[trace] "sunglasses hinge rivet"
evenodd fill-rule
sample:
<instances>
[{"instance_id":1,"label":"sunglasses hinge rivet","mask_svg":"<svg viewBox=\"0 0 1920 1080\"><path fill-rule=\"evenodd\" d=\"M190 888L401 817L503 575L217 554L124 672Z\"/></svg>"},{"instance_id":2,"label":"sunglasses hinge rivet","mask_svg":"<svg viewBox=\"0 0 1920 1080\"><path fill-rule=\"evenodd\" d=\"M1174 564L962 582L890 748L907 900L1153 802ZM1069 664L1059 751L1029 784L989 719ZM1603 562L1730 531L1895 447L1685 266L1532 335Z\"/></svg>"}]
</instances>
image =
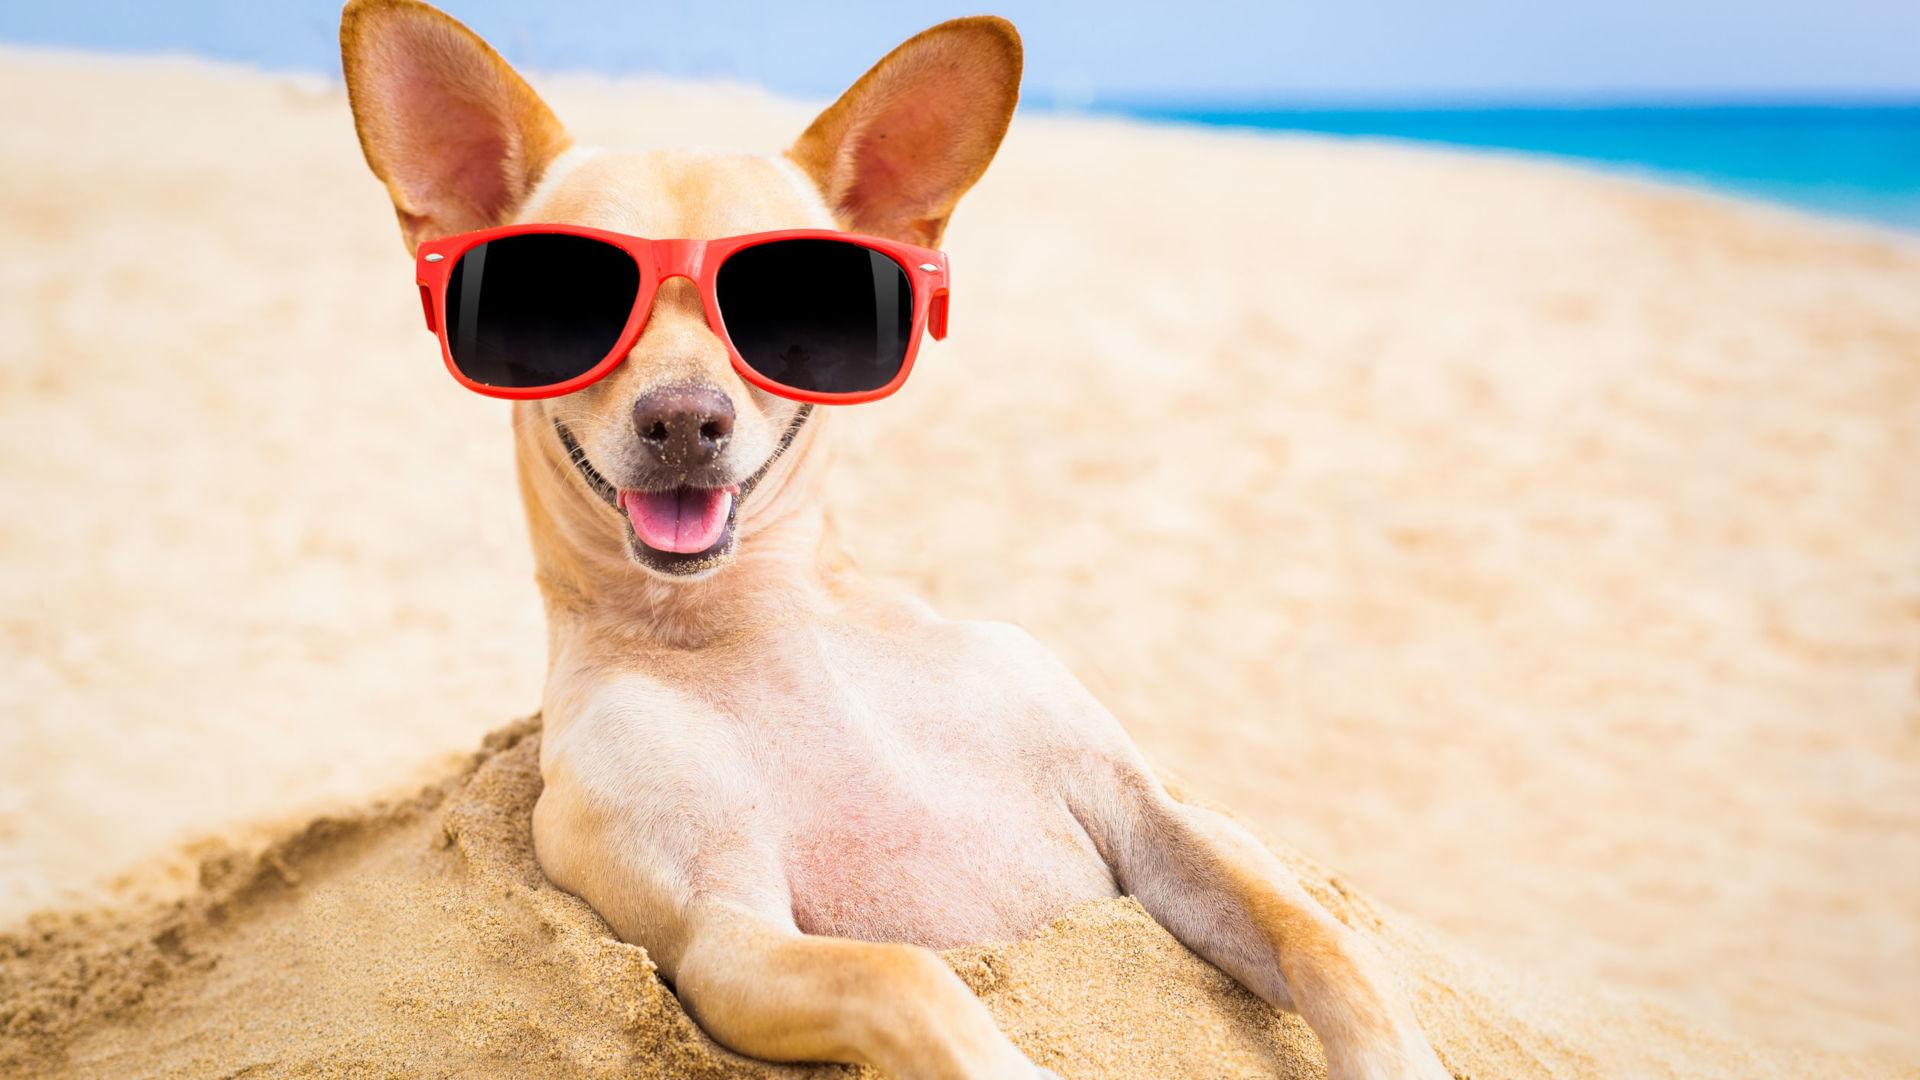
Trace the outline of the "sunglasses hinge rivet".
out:
<instances>
[{"instance_id":1,"label":"sunglasses hinge rivet","mask_svg":"<svg viewBox=\"0 0 1920 1080\"><path fill-rule=\"evenodd\" d=\"M425 256L425 261L431 263L436 263L442 261L446 257L442 254L434 253Z\"/></svg>"},{"instance_id":2,"label":"sunglasses hinge rivet","mask_svg":"<svg viewBox=\"0 0 1920 1080\"><path fill-rule=\"evenodd\" d=\"M936 272L939 268L936 264L930 263L921 263L918 268L927 272Z\"/></svg>"}]
</instances>

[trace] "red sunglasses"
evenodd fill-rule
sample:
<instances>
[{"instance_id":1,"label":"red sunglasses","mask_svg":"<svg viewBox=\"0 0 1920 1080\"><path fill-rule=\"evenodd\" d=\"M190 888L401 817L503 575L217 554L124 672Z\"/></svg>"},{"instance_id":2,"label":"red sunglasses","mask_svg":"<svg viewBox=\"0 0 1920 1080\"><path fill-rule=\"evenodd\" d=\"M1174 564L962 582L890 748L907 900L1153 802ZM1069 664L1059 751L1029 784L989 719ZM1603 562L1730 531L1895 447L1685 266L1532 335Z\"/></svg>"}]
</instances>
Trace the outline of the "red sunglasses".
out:
<instances>
[{"instance_id":1,"label":"red sunglasses","mask_svg":"<svg viewBox=\"0 0 1920 1080\"><path fill-rule=\"evenodd\" d=\"M946 254L894 241L829 230L791 230L709 240L653 240L596 229L558 224L528 224L465 233L426 242L419 247L416 273L429 329L438 334L447 368L464 387L489 396L521 400L558 396L584 388L610 373L638 342L660 284L673 277L689 278L699 289L709 325L729 349L733 366L743 379L773 394L815 404L850 404L885 397L906 381L923 332L945 338L950 293Z\"/></svg>"}]
</instances>

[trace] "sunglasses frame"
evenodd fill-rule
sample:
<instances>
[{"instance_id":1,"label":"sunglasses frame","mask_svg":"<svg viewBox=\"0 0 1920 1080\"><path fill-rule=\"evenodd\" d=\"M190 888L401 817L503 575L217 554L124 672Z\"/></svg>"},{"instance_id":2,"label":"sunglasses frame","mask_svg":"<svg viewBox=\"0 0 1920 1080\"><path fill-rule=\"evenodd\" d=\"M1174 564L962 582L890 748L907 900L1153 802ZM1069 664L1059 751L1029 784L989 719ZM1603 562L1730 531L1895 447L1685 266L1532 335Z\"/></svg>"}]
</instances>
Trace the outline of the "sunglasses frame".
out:
<instances>
[{"instance_id":1,"label":"sunglasses frame","mask_svg":"<svg viewBox=\"0 0 1920 1080\"><path fill-rule=\"evenodd\" d=\"M923 334L929 331L936 340L946 337L950 286L947 256L942 252L872 236L822 229L783 230L707 240L680 239L654 240L595 228L553 223L530 223L457 234L421 243L416 253L416 276L428 329L438 335L444 362L455 379L469 390L488 396L519 401L563 396L591 385L612 372L634 348L646 326L660 285L676 276L692 281L699 291L709 326L727 348L734 370L747 382L777 396L814 404L854 404L884 397L898 390L911 372ZM884 254L903 269L913 294L913 315L900 371L883 387L855 392L825 393L789 386L764 376L745 361L726 330L716 291L718 270L734 253L767 243L798 239L822 239L849 243ZM629 254L639 269L639 287L624 329L609 353L584 374L549 386L522 388L487 385L467 377L456 364L445 328L446 291L456 264L474 247L498 238L532 234L570 235L603 241Z\"/></svg>"}]
</instances>

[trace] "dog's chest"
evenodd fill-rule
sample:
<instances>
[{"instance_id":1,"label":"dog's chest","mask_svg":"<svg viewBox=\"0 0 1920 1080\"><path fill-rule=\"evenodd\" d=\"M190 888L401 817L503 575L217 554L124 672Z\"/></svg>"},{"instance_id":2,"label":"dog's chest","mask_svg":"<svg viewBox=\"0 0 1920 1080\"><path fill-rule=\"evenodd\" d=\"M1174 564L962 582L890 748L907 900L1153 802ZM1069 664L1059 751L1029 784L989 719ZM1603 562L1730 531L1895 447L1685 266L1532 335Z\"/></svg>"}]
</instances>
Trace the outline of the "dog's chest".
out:
<instances>
[{"instance_id":1,"label":"dog's chest","mask_svg":"<svg viewBox=\"0 0 1920 1080\"><path fill-rule=\"evenodd\" d=\"M857 694L840 688L771 752L769 782L781 807L780 843L795 920L805 932L942 947L1025 936L1078 901L1116 893L1110 872L1034 759L1021 711L1001 694L980 694L978 686L891 683L869 672Z\"/></svg>"},{"instance_id":2,"label":"dog's chest","mask_svg":"<svg viewBox=\"0 0 1920 1080\"><path fill-rule=\"evenodd\" d=\"M882 941L902 941L936 947L1024 937L1077 901L1114 894L1113 880L1067 810L949 772L937 779L846 775L792 794L798 804L789 816L783 851L794 917L803 932Z\"/></svg>"}]
</instances>

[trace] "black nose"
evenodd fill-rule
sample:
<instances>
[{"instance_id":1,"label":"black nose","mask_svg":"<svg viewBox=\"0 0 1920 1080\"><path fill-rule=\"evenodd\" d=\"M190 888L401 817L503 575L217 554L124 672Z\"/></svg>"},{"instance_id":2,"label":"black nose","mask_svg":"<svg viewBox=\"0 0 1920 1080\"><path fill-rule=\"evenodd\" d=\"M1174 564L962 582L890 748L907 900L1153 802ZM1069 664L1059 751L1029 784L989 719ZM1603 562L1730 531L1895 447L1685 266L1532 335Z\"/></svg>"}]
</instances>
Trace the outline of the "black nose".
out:
<instances>
[{"instance_id":1,"label":"black nose","mask_svg":"<svg viewBox=\"0 0 1920 1080\"><path fill-rule=\"evenodd\" d=\"M634 428L642 445L654 453L662 465L675 470L689 470L712 463L725 448L734 427L735 409L729 396L712 386L685 385L655 388L635 400L632 412Z\"/></svg>"}]
</instances>

